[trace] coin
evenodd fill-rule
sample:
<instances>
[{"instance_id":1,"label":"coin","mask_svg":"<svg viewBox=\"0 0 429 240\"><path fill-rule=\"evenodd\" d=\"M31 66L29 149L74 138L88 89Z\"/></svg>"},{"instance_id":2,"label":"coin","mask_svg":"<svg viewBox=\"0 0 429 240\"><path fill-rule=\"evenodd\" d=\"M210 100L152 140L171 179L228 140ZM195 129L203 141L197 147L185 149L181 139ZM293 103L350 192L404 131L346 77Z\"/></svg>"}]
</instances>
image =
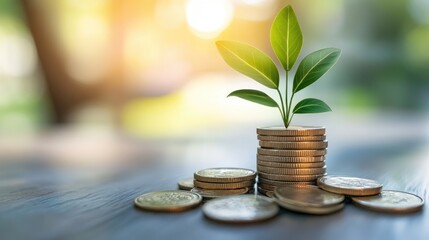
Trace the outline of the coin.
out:
<instances>
[{"instance_id":1,"label":"coin","mask_svg":"<svg viewBox=\"0 0 429 240\"><path fill-rule=\"evenodd\" d=\"M258 192L268 197L272 198L274 194L274 192L272 190L264 189L260 187L258 187Z\"/></svg>"},{"instance_id":2,"label":"coin","mask_svg":"<svg viewBox=\"0 0 429 240\"><path fill-rule=\"evenodd\" d=\"M285 186L276 188L274 194L278 200L282 201L286 203L296 205L294 206L309 207L324 207L339 204L344 201L344 195L341 195L324 191L316 186L304 185L300 185L296 186Z\"/></svg>"},{"instance_id":3,"label":"coin","mask_svg":"<svg viewBox=\"0 0 429 240\"><path fill-rule=\"evenodd\" d=\"M309 157L322 156L326 155L327 151L326 149L320 150L281 150L277 149L257 148L257 153L261 155L277 156L286 157Z\"/></svg>"},{"instance_id":4,"label":"coin","mask_svg":"<svg viewBox=\"0 0 429 240\"><path fill-rule=\"evenodd\" d=\"M387 190L383 190L380 194L372 196L362 197L352 197L353 202L358 205L372 210L391 213L409 213L418 211L422 209L424 204L424 200L420 197L416 195L409 193L397 191Z\"/></svg>"},{"instance_id":5,"label":"coin","mask_svg":"<svg viewBox=\"0 0 429 240\"><path fill-rule=\"evenodd\" d=\"M271 180L280 181L294 181L298 182L307 181L312 181L316 180L321 177L325 175L325 174L305 175L284 175L274 174L270 174L259 172L258 171L258 175L259 177Z\"/></svg>"},{"instance_id":6,"label":"coin","mask_svg":"<svg viewBox=\"0 0 429 240\"><path fill-rule=\"evenodd\" d=\"M302 163L290 163L274 162L259 160L258 158L257 162L257 166L262 166L278 168L317 168L324 167L325 165L325 161L318 162Z\"/></svg>"},{"instance_id":7,"label":"coin","mask_svg":"<svg viewBox=\"0 0 429 240\"><path fill-rule=\"evenodd\" d=\"M232 195L243 194L247 193L249 190L249 188L230 189L226 190L215 190L196 188L194 188L190 191L200 195L204 198L209 199L216 198L224 196Z\"/></svg>"},{"instance_id":8,"label":"coin","mask_svg":"<svg viewBox=\"0 0 429 240\"><path fill-rule=\"evenodd\" d=\"M362 196L375 195L380 193L382 188L382 184L381 184L376 181L368 179L352 177L332 176L325 176L317 180L317 185L321 188L325 190L330 192L352 196Z\"/></svg>"},{"instance_id":9,"label":"coin","mask_svg":"<svg viewBox=\"0 0 429 240\"><path fill-rule=\"evenodd\" d=\"M223 183L217 183L203 182L196 180L194 180L194 186L199 188L208 189L219 189L217 190L226 189L235 189L248 187L252 187L254 184L255 183L254 180L248 181L239 182Z\"/></svg>"},{"instance_id":10,"label":"coin","mask_svg":"<svg viewBox=\"0 0 429 240\"><path fill-rule=\"evenodd\" d=\"M266 179L259 176L258 179L258 184L264 183L262 184L268 184L276 186L281 186L298 185L316 185L316 180L302 181L281 181Z\"/></svg>"},{"instance_id":11,"label":"coin","mask_svg":"<svg viewBox=\"0 0 429 240\"><path fill-rule=\"evenodd\" d=\"M273 198L279 206L280 206L289 210L297 212L320 215L328 214L336 212L344 208L345 204L343 203L338 204L326 207L305 207L299 206L284 202L280 200L274 195Z\"/></svg>"},{"instance_id":12,"label":"coin","mask_svg":"<svg viewBox=\"0 0 429 240\"><path fill-rule=\"evenodd\" d=\"M276 185L265 183L258 182L258 187L260 187L266 190L274 191L276 189L274 188L285 186L293 186L297 185L298 186L303 185L307 185L314 186L314 182L281 182L281 184L277 185Z\"/></svg>"},{"instance_id":13,"label":"coin","mask_svg":"<svg viewBox=\"0 0 429 240\"><path fill-rule=\"evenodd\" d=\"M309 175L322 174L326 173L326 167L316 168L301 168L297 169L287 168L275 168L262 166L258 166L256 171L269 174L294 175Z\"/></svg>"},{"instance_id":14,"label":"coin","mask_svg":"<svg viewBox=\"0 0 429 240\"><path fill-rule=\"evenodd\" d=\"M326 139L326 135L321 135L301 136L274 136L258 135L257 138L258 140L265 141L284 142L305 142L318 141L322 141Z\"/></svg>"},{"instance_id":15,"label":"coin","mask_svg":"<svg viewBox=\"0 0 429 240\"><path fill-rule=\"evenodd\" d=\"M194 179L205 182L222 183L240 182L247 181L255 179L256 175L255 171L249 169L237 168L211 168L207 169L201 170L194 173Z\"/></svg>"},{"instance_id":16,"label":"coin","mask_svg":"<svg viewBox=\"0 0 429 240\"><path fill-rule=\"evenodd\" d=\"M147 210L160 211L165 211L172 212L183 211L195 207L201 203L202 197L198 194L187 191L179 190L165 190L167 191L151 192L147 193L135 198L134 202L137 207Z\"/></svg>"},{"instance_id":17,"label":"coin","mask_svg":"<svg viewBox=\"0 0 429 240\"><path fill-rule=\"evenodd\" d=\"M283 142L263 141L259 141L259 145L264 148L280 149L297 150L313 150L324 149L328 147L328 142L326 141L303 142Z\"/></svg>"},{"instance_id":18,"label":"coin","mask_svg":"<svg viewBox=\"0 0 429 240\"><path fill-rule=\"evenodd\" d=\"M275 156L263 155L257 154L257 160L273 162L290 163L303 163L320 162L325 160L325 156L305 157L293 157Z\"/></svg>"},{"instance_id":19,"label":"coin","mask_svg":"<svg viewBox=\"0 0 429 240\"><path fill-rule=\"evenodd\" d=\"M193 182L194 179L192 178L186 178L188 179L183 179L178 182L177 185L178 183L178 188L184 190L190 190L194 187Z\"/></svg>"},{"instance_id":20,"label":"coin","mask_svg":"<svg viewBox=\"0 0 429 240\"><path fill-rule=\"evenodd\" d=\"M299 126L289 126L288 128L280 127L267 127L257 128L257 134L261 135L276 136L298 136L319 135L324 135L325 133L325 128L323 127L300 126Z\"/></svg>"},{"instance_id":21,"label":"coin","mask_svg":"<svg viewBox=\"0 0 429 240\"><path fill-rule=\"evenodd\" d=\"M227 222L252 222L265 220L273 217L277 214L279 209L277 205L269 198L261 196L253 195L240 195L223 197L214 199L207 202L203 207L203 212L206 217L215 220Z\"/></svg>"}]
</instances>

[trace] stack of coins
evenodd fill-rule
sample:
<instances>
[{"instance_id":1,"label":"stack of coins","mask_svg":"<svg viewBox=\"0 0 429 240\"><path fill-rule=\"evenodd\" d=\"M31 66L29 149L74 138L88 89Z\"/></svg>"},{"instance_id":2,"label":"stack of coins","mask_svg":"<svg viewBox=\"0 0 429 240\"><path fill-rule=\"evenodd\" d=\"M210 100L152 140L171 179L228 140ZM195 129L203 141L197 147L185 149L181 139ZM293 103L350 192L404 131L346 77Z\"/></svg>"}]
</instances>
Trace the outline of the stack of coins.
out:
<instances>
[{"instance_id":1,"label":"stack of coins","mask_svg":"<svg viewBox=\"0 0 429 240\"><path fill-rule=\"evenodd\" d=\"M276 187L295 185L315 185L318 178L326 174L325 156L327 152L328 141L326 141L325 128L321 127L289 126L288 128L280 127L274 127L258 128L257 131L260 148L257 149L258 191L263 194L272 197Z\"/></svg>"},{"instance_id":2,"label":"stack of coins","mask_svg":"<svg viewBox=\"0 0 429 240\"><path fill-rule=\"evenodd\" d=\"M211 199L224 196L241 194L245 194L254 191L254 187L256 175L255 171L249 169L237 168L211 168L207 169L201 170L194 173L194 188L190 191L199 194L205 199Z\"/></svg>"}]
</instances>

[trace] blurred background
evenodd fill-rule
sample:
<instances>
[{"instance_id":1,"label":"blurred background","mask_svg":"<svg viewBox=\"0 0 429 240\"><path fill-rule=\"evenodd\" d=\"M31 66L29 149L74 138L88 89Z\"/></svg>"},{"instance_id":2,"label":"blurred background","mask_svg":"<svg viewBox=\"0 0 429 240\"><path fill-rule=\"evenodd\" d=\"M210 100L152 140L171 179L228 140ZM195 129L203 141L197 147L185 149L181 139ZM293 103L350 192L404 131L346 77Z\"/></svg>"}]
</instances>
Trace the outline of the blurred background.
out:
<instances>
[{"instance_id":1,"label":"blurred background","mask_svg":"<svg viewBox=\"0 0 429 240\"><path fill-rule=\"evenodd\" d=\"M256 127L262 125L280 125L281 121L277 111L236 98L226 98L228 93L239 88L265 89L255 82L229 68L223 61L217 51L214 42L220 39L236 40L252 44L275 58L269 42L270 25L276 13L285 5L292 4L299 19L304 36L303 49L299 59L311 52L326 47L342 48L342 55L338 63L320 80L297 96L296 100L307 97L317 97L326 101L335 112L326 114L297 116L292 124L306 123L330 126L341 130L361 126L356 132L367 138L371 130L360 131L372 124L370 120L375 118L380 125L393 121L392 129L401 129L396 124L424 126L428 119L429 104L429 2L425 0L360 0L304 0L296 1L274 0L86 0L46 0L30 1L0 0L0 138L3 154L20 152L26 147L34 147L33 143L52 146L58 143L57 139L38 141L39 137L68 128L72 134L70 142L87 146L84 151L94 148L91 144L83 144L83 140L114 135L118 132L126 136L141 139L182 139L191 136L217 136L230 129L241 129L253 134Z\"/></svg>"}]
</instances>

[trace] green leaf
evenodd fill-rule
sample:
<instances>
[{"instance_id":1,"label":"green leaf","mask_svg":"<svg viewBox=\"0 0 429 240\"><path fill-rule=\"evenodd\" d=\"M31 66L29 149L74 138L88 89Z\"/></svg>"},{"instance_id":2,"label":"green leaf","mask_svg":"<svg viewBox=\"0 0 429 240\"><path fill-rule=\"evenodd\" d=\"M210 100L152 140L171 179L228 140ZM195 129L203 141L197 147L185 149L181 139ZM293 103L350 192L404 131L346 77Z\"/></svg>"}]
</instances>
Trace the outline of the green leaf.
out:
<instances>
[{"instance_id":1,"label":"green leaf","mask_svg":"<svg viewBox=\"0 0 429 240\"><path fill-rule=\"evenodd\" d=\"M253 102L270 107L278 107L277 103L269 96L261 91L249 89L243 89L241 90L237 90L229 94L228 97L233 96L234 96Z\"/></svg>"},{"instance_id":2,"label":"green leaf","mask_svg":"<svg viewBox=\"0 0 429 240\"><path fill-rule=\"evenodd\" d=\"M340 55L341 50L334 48L326 48L314 52L306 56L301 62L298 68L294 79L293 86L293 92L295 93L301 90L310 85L316 81L330 69L337 61Z\"/></svg>"},{"instance_id":3,"label":"green leaf","mask_svg":"<svg viewBox=\"0 0 429 240\"><path fill-rule=\"evenodd\" d=\"M298 21L294 12L291 6L287 6L280 11L277 15L271 27L270 38L272 47L277 57L281 63L285 70L289 71L292 67L296 61L299 55L303 42L303 38L301 30Z\"/></svg>"},{"instance_id":4,"label":"green leaf","mask_svg":"<svg viewBox=\"0 0 429 240\"><path fill-rule=\"evenodd\" d=\"M307 98L297 103L293 110L293 113L296 114L315 113L320 113L325 112L332 111L330 107L324 102L321 100L313 98Z\"/></svg>"},{"instance_id":5,"label":"green leaf","mask_svg":"<svg viewBox=\"0 0 429 240\"><path fill-rule=\"evenodd\" d=\"M234 69L247 76L268 87L273 89L277 89L279 84L279 74L277 69L272 59L264 53L256 48L249 45L237 42L229 41L217 41L216 44L219 51L226 63Z\"/></svg>"}]
</instances>

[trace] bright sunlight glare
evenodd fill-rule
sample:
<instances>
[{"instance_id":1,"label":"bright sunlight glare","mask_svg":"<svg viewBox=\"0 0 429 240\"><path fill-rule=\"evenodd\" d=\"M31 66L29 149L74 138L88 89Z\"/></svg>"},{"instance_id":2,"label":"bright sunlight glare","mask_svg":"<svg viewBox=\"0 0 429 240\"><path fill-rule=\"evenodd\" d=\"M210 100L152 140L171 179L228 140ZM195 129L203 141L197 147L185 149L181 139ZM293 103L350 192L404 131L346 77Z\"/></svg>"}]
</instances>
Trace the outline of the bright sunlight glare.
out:
<instances>
[{"instance_id":1,"label":"bright sunlight glare","mask_svg":"<svg viewBox=\"0 0 429 240\"><path fill-rule=\"evenodd\" d=\"M234 8L232 1L226 0L188 0L186 3L186 18L187 22L193 33L199 37L204 38L215 38L229 25L232 20Z\"/></svg>"}]
</instances>

